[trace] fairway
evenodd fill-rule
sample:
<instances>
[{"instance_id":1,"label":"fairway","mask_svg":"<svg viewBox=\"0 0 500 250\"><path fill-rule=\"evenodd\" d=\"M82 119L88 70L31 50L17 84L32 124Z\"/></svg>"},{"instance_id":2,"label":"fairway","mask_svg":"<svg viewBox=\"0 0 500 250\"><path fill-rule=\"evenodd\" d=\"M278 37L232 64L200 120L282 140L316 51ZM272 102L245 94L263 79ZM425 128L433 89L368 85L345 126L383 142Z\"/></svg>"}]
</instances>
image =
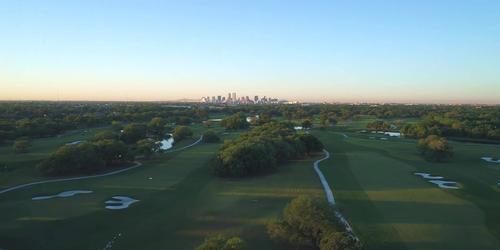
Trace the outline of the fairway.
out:
<instances>
[{"instance_id":1,"label":"fairway","mask_svg":"<svg viewBox=\"0 0 500 250\"><path fill-rule=\"evenodd\" d=\"M278 216L287 202L298 195L309 195L324 198L323 190L312 167L312 163L316 158L295 161L283 166L275 174L245 179L220 179L213 176L207 164L209 160L215 153L220 144L201 144L185 150L164 155L147 162L143 166L114 176L70 182L44 184L3 194L0 198L0 246L7 249L101 249L111 240L116 237L112 248L121 249L162 249L166 246L170 249L191 249L202 241L207 235L218 232L241 235L248 243L250 249L275 249L275 244L269 240L265 227L267 221ZM140 201L123 210L105 210L105 201L116 195L127 196ZM93 192L70 197L33 201L32 197L58 194L70 190L88 190Z\"/></svg>"},{"instance_id":2,"label":"fairway","mask_svg":"<svg viewBox=\"0 0 500 250\"><path fill-rule=\"evenodd\" d=\"M498 199L484 202L483 196L498 195L498 190L494 187L500 176L498 169L492 169L480 161L478 154L490 153L498 148L486 145L460 144L456 145L457 158L446 164L430 164L420 159L415 150L415 144L404 140L383 141L366 139L355 135L346 138L339 133L330 131L322 131L315 133L332 153L332 158L326 161L321 167L332 187L341 210L352 223L353 227L368 249L496 249L500 247L498 240L498 221L492 210L499 208ZM422 171L441 175L460 183L462 189L452 190L443 190L413 174L418 171Z\"/></svg>"}]
</instances>

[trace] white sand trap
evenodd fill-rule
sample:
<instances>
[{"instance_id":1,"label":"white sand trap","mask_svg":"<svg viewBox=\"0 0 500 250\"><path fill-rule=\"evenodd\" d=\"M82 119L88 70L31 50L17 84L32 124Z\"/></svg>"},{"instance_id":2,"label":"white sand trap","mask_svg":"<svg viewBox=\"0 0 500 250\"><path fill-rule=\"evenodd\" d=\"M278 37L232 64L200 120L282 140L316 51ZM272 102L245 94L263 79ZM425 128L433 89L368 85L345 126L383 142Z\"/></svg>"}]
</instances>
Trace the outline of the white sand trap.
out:
<instances>
[{"instance_id":1,"label":"white sand trap","mask_svg":"<svg viewBox=\"0 0 500 250\"><path fill-rule=\"evenodd\" d=\"M500 163L500 159L495 159L491 157L482 157L481 159L488 162L495 163Z\"/></svg>"},{"instance_id":2,"label":"white sand trap","mask_svg":"<svg viewBox=\"0 0 500 250\"><path fill-rule=\"evenodd\" d=\"M82 141L73 141L75 142L66 143L66 145L76 145L82 143Z\"/></svg>"},{"instance_id":3,"label":"white sand trap","mask_svg":"<svg viewBox=\"0 0 500 250\"><path fill-rule=\"evenodd\" d=\"M427 173L422 173L418 172L413 174L416 175L420 176L425 179L428 179L430 183L432 183L438 185L438 187L446 189L459 189L456 182L452 181L446 181L441 179L445 178L441 176L432 176L431 174Z\"/></svg>"},{"instance_id":4,"label":"white sand trap","mask_svg":"<svg viewBox=\"0 0 500 250\"><path fill-rule=\"evenodd\" d=\"M60 197L60 198L64 198L73 196L77 194L86 194L91 193L94 191L82 190L74 190L70 191L67 191L59 193L59 194L47 196L43 196L33 197L32 200L43 200Z\"/></svg>"},{"instance_id":5,"label":"white sand trap","mask_svg":"<svg viewBox=\"0 0 500 250\"><path fill-rule=\"evenodd\" d=\"M389 140L386 138L380 138L380 140Z\"/></svg>"},{"instance_id":6,"label":"white sand trap","mask_svg":"<svg viewBox=\"0 0 500 250\"><path fill-rule=\"evenodd\" d=\"M127 208L132 204L139 201L126 196L113 196L112 198L115 200L109 200L104 203L109 204L111 205L109 205L105 206L105 208L114 210L123 209Z\"/></svg>"},{"instance_id":7,"label":"white sand trap","mask_svg":"<svg viewBox=\"0 0 500 250\"><path fill-rule=\"evenodd\" d=\"M391 137L400 137L401 135L401 133L399 132L384 132L385 135L387 135Z\"/></svg>"},{"instance_id":8,"label":"white sand trap","mask_svg":"<svg viewBox=\"0 0 500 250\"><path fill-rule=\"evenodd\" d=\"M427 173L422 173L416 172L418 173L414 173L414 175L417 175L422 177L426 179L434 180L439 179L437 180L442 179L445 177L439 176L432 176L431 174Z\"/></svg>"},{"instance_id":9,"label":"white sand trap","mask_svg":"<svg viewBox=\"0 0 500 250\"><path fill-rule=\"evenodd\" d=\"M432 180L428 181L437 185L441 188L448 189L459 189L456 182L452 181L434 180Z\"/></svg>"}]
</instances>

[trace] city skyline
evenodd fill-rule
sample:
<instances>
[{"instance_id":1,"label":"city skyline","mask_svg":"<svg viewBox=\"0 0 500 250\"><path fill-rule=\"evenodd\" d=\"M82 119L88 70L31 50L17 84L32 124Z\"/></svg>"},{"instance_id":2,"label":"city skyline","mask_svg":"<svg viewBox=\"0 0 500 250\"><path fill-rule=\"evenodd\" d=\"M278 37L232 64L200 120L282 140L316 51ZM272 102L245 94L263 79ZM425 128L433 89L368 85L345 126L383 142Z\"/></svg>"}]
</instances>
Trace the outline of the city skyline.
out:
<instances>
[{"instance_id":1,"label":"city skyline","mask_svg":"<svg viewBox=\"0 0 500 250\"><path fill-rule=\"evenodd\" d=\"M4 3L0 9L0 31L5 39L0 39L0 100L72 100L105 101L173 101L181 99L194 99L228 89L240 93L250 93L303 102L370 102L383 103L500 104L500 2L440 1L315 1L311 2L291 1L285 5L277 1L254 1L250 2L214 1L208 3L193 1L172 2L127 0L123 1L15 1Z\"/></svg>"}]
</instances>

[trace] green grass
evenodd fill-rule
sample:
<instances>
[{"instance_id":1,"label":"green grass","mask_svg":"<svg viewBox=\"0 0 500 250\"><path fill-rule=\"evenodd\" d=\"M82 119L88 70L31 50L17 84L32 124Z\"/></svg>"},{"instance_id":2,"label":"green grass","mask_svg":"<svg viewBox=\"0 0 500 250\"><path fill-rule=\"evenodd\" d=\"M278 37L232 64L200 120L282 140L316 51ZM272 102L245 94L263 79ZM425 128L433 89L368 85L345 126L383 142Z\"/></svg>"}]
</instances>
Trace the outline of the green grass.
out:
<instances>
[{"instance_id":1,"label":"green grass","mask_svg":"<svg viewBox=\"0 0 500 250\"><path fill-rule=\"evenodd\" d=\"M0 200L0 247L8 249L101 249L118 233L122 234L114 248L119 249L191 249L202 242L207 235L220 232L241 235L248 243L250 249L275 249L276 247L267 235L265 227L267 221L279 215L286 203L296 196L303 194L323 197L323 192L312 167L312 159L295 161L283 166L275 174L246 179L220 179L213 176L207 164L208 160L214 155L220 144L202 144L187 150L163 155L145 163L142 167L117 175L103 178L64 183L45 184L4 194ZM104 201L115 195L125 195L141 200L127 209L111 211L104 208ZM41 201L31 201L32 196L52 194L75 189L91 190L95 193Z\"/></svg>"},{"instance_id":2,"label":"green grass","mask_svg":"<svg viewBox=\"0 0 500 250\"><path fill-rule=\"evenodd\" d=\"M354 228L368 249L498 249L500 245L498 241L500 237L498 228L500 221L498 217L500 201L497 197L499 190L495 187L500 177L499 169L482 162L479 157L494 153L499 148L486 145L455 144L456 157L448 164L433 164L423 161L416 153L415 142L395 139L384 141L355 137L345 138L337 132L321 131L316 133L333 153L331 159L322 164L322 168L331 184L340 208L352 223ZM418 171L423 171L442 176L460 183L463 188L459 190L444 190L412 174Z\"/></svg>"},{"instance_id":3,"label":"green grass","mask_svg":"<svg viewBox=\"0 0 500 250\"><path fill-rule=\"evenodd\" d=\"M101 127L99 128L95 128L76 130L65 133L59 136L48 138L35 139L31 141L32 146L28 148L28 152L20 154L13 153L12 145L6 145L0 146L0 163L6 165L11 170L8 172L0 172L0 189L10 186L45 179L46 177L41 176L39 172L35 167L39 162L47 157L58 148L70 142L87 140L93 137L98 132L109 128L107 127Z\"/></svg>"},{"instance_id":4,"label":"green grass","mask_svg":"<svg viewBox=\"0 0 500 250\"><path fill-rule=\"evenodd\" d=\"M324 194L311 163L320 156L291 162L281 167L275 174L245 179L221 179L213 176L207 163L221 144L201 144L183 151L164 154L145 162L142 167L114 176L72 182L45 184L0 195L0 248L11 249L102 249L118 232L123 235L115 242L114 249L190 249L202 242L205 236L215 233L223 233L240 236L247 241L250 249L277 249L267 235L265 227L267 221L278 216L288 201L301 194L324 198ZM365 120L355 125L340 126L326 130L313 130L332 154L332 158L321 163L321 167L334 191L339 208L351 223L367 249L500 249L500 190L496 184L500 179L500 166L480 160L482 156L498 157L500 147L492 145L453 143L455 155L451 163L435 164L423 161L416 151L415 140L391 138L387 141L356 133ZM65 137L37 140L31 154L36 155L22 159L13 154L0 154L3 160L23 162L17 171L27 171L26 177L18 172L0 180L17 183L33 177L28 160L38 161L63 143L86 138L79 134ZM418 171L440 175L460 183L461 190L443 190L412 174ZM114 211L105 209L105 201L114 195L125 195L140 200L127 209ZM41 201L31 201L32 196L47 195L75 189L91 190L95 193ZM194 137L177 143L174 147L182 147L191 143L207 128L193 124ZM227 133L215 122L212 128L223 140L237 137L242 131ZM0 148L0 152L7 152L11 148Z\"/></svg>"}]
</instances>

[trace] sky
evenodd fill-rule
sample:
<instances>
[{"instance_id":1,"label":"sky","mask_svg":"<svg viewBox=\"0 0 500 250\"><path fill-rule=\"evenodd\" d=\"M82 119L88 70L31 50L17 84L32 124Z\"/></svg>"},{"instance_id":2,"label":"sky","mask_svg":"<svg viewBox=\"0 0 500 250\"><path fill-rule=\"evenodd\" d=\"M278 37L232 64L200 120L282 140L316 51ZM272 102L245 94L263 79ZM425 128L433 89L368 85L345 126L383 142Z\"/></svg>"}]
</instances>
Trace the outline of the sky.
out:
<instances>
[{"instance_id":1,"label":"sky","mask_svg":"<svg viewBox=\"0 0 500 250\"><path fill-rule=\"evenodd\" d=\"M51 1L0 0L0 100L96 100L161 101L185 98L198 99L202 96L225 95L229 92L236 92L240 95L264 95L290 100L326 102L400 102L423 103L475 103L500 104L500 1L461 0L408 0L278 1L272 0L140 1L119 0Z\"/></svg>"}]
</instances>

